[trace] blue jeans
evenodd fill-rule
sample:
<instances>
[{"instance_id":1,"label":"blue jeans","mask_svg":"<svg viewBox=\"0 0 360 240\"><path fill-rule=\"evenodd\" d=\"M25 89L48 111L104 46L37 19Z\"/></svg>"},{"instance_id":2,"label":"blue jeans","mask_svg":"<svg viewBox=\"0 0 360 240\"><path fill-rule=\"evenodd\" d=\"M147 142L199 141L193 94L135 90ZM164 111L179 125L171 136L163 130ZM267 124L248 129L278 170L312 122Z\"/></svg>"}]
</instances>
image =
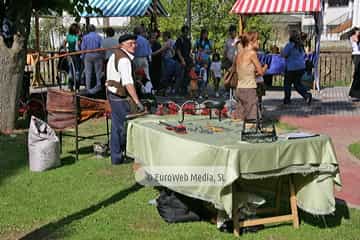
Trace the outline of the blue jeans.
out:
<instances>
[{"instance_id":1,"label":"blue jeans","mask_svg":"<svg viewBox=\"0 0 360 240\"><path fill-rule=\"evenodd\" d=\"M87 91L91 94L94 94L101 90L102 85L101 81L103 66L103 56L99 54L86 54L84 60L84 67L86 83L86 87ZM96 83L95 87L92 87L91 84L93 69L95 70L96 79Z\"/></svg>"},{"instance_id":2,"label":"blue jeans","mask_svg":"<svg viewBox=\"0 0 360 240\"><path fill-rule=\"evenodd\" d=\"M112 109L111 116L112 119L111 124L111 141L110 145L111 153L111 160L112 164L120 164L124 162L123 155L123 151L125 150L126 138L126 129L124 129L124 125L126 117L130 111L130 107L128 102L125 98L121 98L116 95L112 93L108 92L108 98Z\"/></svg>"},{"instance_id":3,"label":"blue jeans","mask_svg":"<svg viewBox=\"0 0 360 240\"><path fill-rule=\"evenodd\" d=\"M74 86L74 84L76 84L76 88L79 89L80 81L80 80L81 60L79 55L75 55L71 56L72 65L70 61L68 62L69 68L69 79L68 86L71 90Z\"/></svg>"},{"instance_id":4,"label":"blue jeans","mask_svg":"<svg viewBox=\"0 0 360 240\"><path fill-rule=\"evenodd\" d=\"M304 73L304 70L298 70L294 71L288 71L285 73L284 86L284 92L285 96L284 99L284 103L289 103L291 98L291 87L293 83L294 85L294 87L297 92L305 99L306 99L309 97L310 93L308 93L306 88L305 87L301 82L301 78Z\"/></svg>"}]
</instances>

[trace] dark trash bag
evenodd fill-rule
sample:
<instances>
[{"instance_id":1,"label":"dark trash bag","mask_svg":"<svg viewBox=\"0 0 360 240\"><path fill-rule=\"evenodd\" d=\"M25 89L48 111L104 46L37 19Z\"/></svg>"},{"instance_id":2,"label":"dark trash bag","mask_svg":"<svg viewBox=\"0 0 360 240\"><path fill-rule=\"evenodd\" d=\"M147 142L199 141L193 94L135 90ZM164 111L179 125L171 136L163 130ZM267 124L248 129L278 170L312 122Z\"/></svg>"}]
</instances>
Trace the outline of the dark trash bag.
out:
<instances>
[{"instance_id":1,"label":"dark trash bag","mask_svg":"<svg viewBox=\"0 0 360 240\"><path fill-rule=\"evenodd\" d=\"M162 190L159 197L157 199L157 209L160 215L166 222L171 223L183 222L200 221L201 219L198 213L189 207L196 207L198 201L189 198L173 192L168 190Z\"/></svg>"},{"instance_id":2,"label":"dark trash bag","mask_svg":"<svg viewBox=\"0 0 360 240\"><path fill-rule=\"evenodd\" d=\"M60 159L60 149L59 140L55 132L48 124L41 120L33 116L32 115L31 119L28 137L28 143L29 161L30 169L31 171L40 172L52 168L59 166L61 164Z\"/></svg>"}]
</instances>

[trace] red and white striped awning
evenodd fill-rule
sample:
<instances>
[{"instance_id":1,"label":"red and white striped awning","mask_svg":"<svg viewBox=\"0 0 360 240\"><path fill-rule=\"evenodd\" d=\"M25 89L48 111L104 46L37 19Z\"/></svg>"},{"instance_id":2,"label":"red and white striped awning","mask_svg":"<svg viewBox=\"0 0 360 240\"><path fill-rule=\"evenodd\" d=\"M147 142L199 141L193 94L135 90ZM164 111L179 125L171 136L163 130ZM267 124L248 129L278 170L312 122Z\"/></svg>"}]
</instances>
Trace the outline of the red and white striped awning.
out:
<instances>
[{"instance_id":1,"label":"red and white striped awning","mask_svg":"<svg viewBox=\"0 0 360 240\"><path fill-rule=\"evenodd\" d=\"M259 14L282 13L300 13L319 12L321 9L321 3L320 5L321 0L237 0L231 9L231 13L240 14Z\"/></svg>"}]
</instances>

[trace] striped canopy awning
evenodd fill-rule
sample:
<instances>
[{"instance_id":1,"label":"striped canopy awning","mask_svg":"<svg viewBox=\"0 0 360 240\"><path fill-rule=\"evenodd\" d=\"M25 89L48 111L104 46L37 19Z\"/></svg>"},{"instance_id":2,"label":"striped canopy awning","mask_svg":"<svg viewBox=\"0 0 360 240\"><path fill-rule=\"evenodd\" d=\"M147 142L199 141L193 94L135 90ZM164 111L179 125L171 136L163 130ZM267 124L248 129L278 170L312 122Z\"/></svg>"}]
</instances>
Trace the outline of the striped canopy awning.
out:
<instances>
[{"instance_id":1,"label":"striped canopy awning","mask_svg":"<svg viewBox=\"0 0 360 240\"><path fill-rule=\"evenodd\" d=\"M153 0L89 0L89 6L96 7L102 10L102 15L95 13L83 13L82 16L85 17L122 17L141 16L150 15L155 12L154 7ZM160 16L169 16L169 15L159 0L158 0L156 8L156 14Z\"/></svg>"},{"instance_id":2,"label":"striped canopy awning","mask_svg":"<svg viewBox=\"0 0 360 240\"><path fill-rule=\"evenodd\" d=\"M281 13L303 13L320 12L321 6L320 0L237 0L231 9L231 13L240 14L260 14Z\"/></svg>"}]
</instances>

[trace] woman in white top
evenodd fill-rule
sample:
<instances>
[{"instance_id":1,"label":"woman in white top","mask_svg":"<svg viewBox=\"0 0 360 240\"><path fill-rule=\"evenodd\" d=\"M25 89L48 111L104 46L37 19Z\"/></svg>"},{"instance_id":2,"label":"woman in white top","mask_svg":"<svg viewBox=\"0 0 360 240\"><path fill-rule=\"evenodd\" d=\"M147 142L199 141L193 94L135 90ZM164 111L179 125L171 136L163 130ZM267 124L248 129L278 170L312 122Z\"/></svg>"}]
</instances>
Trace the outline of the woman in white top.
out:
<instances>
[{"instance_id":1,"label":"woman in white top","mask_svg":"<svg viewBox=\"0 0 360 240\"><path fill-rule=\"evenodd\" d=\"M221 69L221 64L220 57L218 53L214 53L210 68L212 76L212 78L214 81L214 88L216 97L219 97L219 84L222 76Z\"/></svg>"}]
</instances>

